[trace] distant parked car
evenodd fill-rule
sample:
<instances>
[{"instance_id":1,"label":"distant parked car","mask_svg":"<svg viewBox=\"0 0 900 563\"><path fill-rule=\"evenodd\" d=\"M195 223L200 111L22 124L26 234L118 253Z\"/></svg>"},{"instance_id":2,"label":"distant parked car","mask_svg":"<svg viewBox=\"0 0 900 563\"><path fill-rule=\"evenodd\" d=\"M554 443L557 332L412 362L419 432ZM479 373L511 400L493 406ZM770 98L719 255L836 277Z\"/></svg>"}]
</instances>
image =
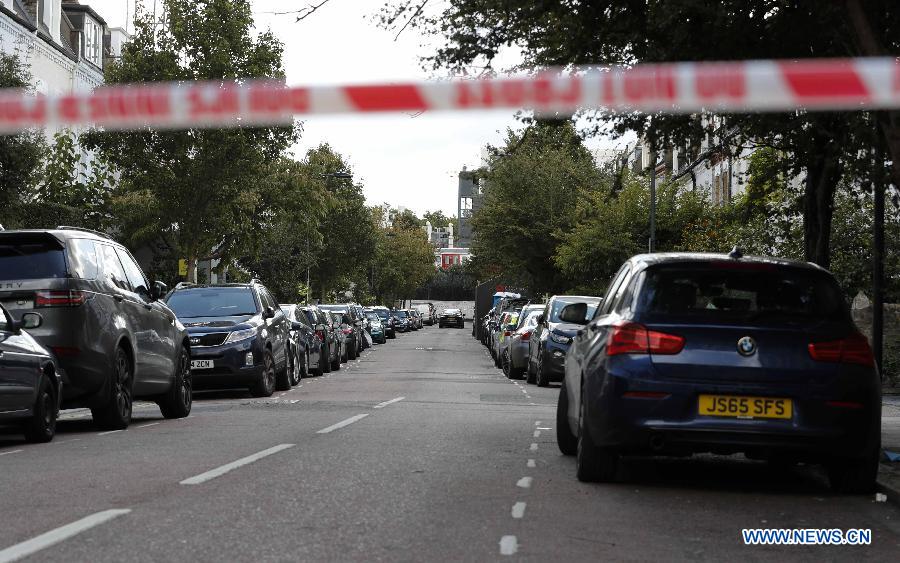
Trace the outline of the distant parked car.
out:
<instances>
[{"instance_id":1,"label":"distant parked car","mask_svg":"<svg viewBox=\"0 0 900 563\"><path fill-rule=\"evenodd\" d=\"M407 309L407 313L409 317L413 330L418 330L423 328L421 317L419 314L419 312L414 309Z\"/></svg>"},{"instance_id":2,"label":"distant parked car","mask_svg":"<svg viewBox=\"0 0 900 563\"><path fill-rule=\"evenodd\" d=\"M421 317L423 325L433 326L435 322L434 306L430 303L416 304L414 308L419 314Z\"/></svg>"},{"instance_id":3,"label":"distant parked car","mask_svg":"<svg viewBox=\"0 0 900 563\"><path fill-rule=\"evenodd\" d=\"M381 317L373 310L365 310L365 314L369 322L369 331L374 343L377 342L382 344L386 343L386 333L381 321Z\"/></svg>"},{"instance_id":4,"label":"distant parked car","mask_svg":"<svg viewBox=\"0 0 900 563\"><path fill-rule=\"evenodd\" d=\"M537 324L537 320L544 308L544 304L534 304L524 307L519 316L518 322L501 357L501 363L505 375L511 379L521 379L525 371L527 364L529 341Z\"/></svg>"},{"instance_id":5,"label":"distant parked car","mask_svg":"<svg viewBox=\"0 0 900 563\"><path fill-rule=\"evenodd\" d=\"M570 296L560 295L551 298L540 317L529 342L529 356L526 379L527 383L534 383L544 388L552 381L562 381L565 357L571 342L578 330L582 328L579 324L567 322L560 319L559 314L564 307L571 304L582 303L586 305L588 315L593 315L602 299L594 296Z\"/></svg>"},{"instance_id":6,"label":"distant parked car","mask_svg":"<svg viewBox=\"0 0 900 563\"><path fill-rule=\"evenodd\" d=\"M89 407L96 424L104 430L125 429L130 424L135 397L155 401L166 418L188 417L192 403L192 380L188 334L171 310L161 300L168 288L162 282L150 283L128 250L104 234L69 227L48 230L0 231L0 303L6 307L13 320L21 320L26 313L39 312L44 320L40 326L29 331L31 337L54 354L63 377L62 408Z\"/></svg>"},{"instance_id":7,"label":"distant parked car","mask_svg":"<svg viewBox=\"0 0 900 563\"><path fill-rule=\"evenodd\" d=\"M321 310L315 306L309 305L301 308L309 324L314 332L314 342L310 348L319 347L322 351L317 362L311 362L310 373L314 375L321 375L340 368L341 345L332 326L329 313Z\"/></svg>"},{"instance_id":8,"label":"distant parked car","mask_svg":"<svg viewBox=\"0 0 900 563\"><path fill-rule=\"evenodd\" d=\"M300 305L294 304L282 304L281 307L292 326L290 339L291 349L289 354L290 364L288 371L290 375L291 385L298 385L301 379L311 375L312 366L320 366L329 363L327 347L323 345L314 328Z\"/></svg>"},{"instance_id":9,"label":"distant parked car","mask_svg":"<svg viewBox=\"0 0 900 563\"><path fill-rule=\"evenodd\" d=\"M408 332L412 329L410 319L408 314L406 310L401 309L397 309L392 312L393 317L395 321L395 331L403 333Z\"/></svg>"},{"instance_id":10,"label":"distant parked car","mask_svg":"<svg viewBox=\"0 0 900 563\"><path fill-rule=\"evenodd\" d=\"M881 383L867 339L855 327L840 286L831 274L816 265L768 258L745 258L737 249L729 255L699 254L638 255L626 262L610 284L603 304L593 316L586 303L570 302L558 314L560 322L583 325L568 354L557 412L558 443L563 454L577 455L577 477L588 482L613 480L621 454L744 453L747 457L785 462L823 462L835 491L865 494L874 491L879 462L881 426Z\"/></svg>"},{"instance_id":11,"label":"distant parked car","mask_svg":"<svg viewBox=\"0 0 900 563\"><path fill-rule=\"evenodd\" d=\"M443 328L446 326L455 326L459 328L464 328L464 317L460 309L445 309L440 314L438 320L439 328Z\"/></svg>"},{"instance_id":12,"label":"distant parked car","mask_svg":"<svg viewBox=\"0 0 900 563\"><path fill-rule=\"evenodd\" d=\"M37 329L44 321L38 313L25 313L21 321L15 321L4 308L0 305L0 423L19 424L28 442L48 442L53 439L60 406L62 382L51 352L36 342L24 329Z\"/></svg>"},{"instance_id":13,"label":"distant parked car","mask_svg":"<svg viewBox=\"0 0 900 563\"><path fill-rule=\"evenodd\" d=\"M381 306L377 306L372 308L372 309L380 318L385 330L386 337L391 339L396 338L395 320L390 310L386 307Z\"/></svg>"},{"instance_id":14,"label":"distant parked car","mask_svg":"<svg viewBox=\"0 0 900 563\"><path fill-rule=\"evenodd\" d=\"M351 341L352 330L349 324L348 314L334 311L327 311L332 328L337 339L338 347L341 352L340 359L340 363L347 363L350 359L350 349L352 345L355 348Z\"/></svg>"},{"instance_id":15,"label":"distant parked car","mask_svg":"<svg viewBox=\"0 0 900 563\"><path fill-rule=\"evenodd\" d=\"M289 359L291 323L266 288L255 280L250 283L213 285L179 284L168 296L167 303L186 327L190 336L191 350L191 366L196 389L248 387L254 397L269 397L277 388L283 390L290 389Z\"/></svg>"},{"instance_id":16,"label":"distant parked car","mask_svg":"<svg viewBox=\"0 0 900 563\"><path fill-rule=\"evenodd\" d=\"M349 360L355 360L364 348L363 342L365 339L362 334L363 330L363 320L355 305L348 305L333 304L329 305L319 305L319 309L346 314L342 321L351 332L346 332L346 344L348 351L347 356Z\"/></svg>"}]
</instances>

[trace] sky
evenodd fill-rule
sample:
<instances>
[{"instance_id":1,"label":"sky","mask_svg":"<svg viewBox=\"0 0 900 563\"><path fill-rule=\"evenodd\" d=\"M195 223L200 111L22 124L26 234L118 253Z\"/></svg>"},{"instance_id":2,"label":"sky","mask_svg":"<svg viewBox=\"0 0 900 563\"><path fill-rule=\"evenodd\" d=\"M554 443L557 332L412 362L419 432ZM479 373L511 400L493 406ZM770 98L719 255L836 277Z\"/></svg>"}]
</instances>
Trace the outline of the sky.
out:
<instances>
[{"instance_id":1,"label":"sky","mask_svg":"<svg viewBox=\"0 0 900 563\"><path fill-rule=\"evenodd\" d=\"M458 173L465 166L471 169L480 166L483 146L502 144L507 128L519 125L509 110L461 114L441 114L314 117L304 118L301 141L292 150L299 158L310 148L327 142L350 162L356 181L362 185L369 205L385 203L406 207L420 214L430 210L440 210L449 215L456 215ZM409 27L395 42L394 33L378 27L372 19L383 2L374 0L331 0L307 19L297 23L295 15L278 15L270 13L301 9L313 2L305 0L251 0L258 30L270 29L285 44L284 65L290 85L310 85L423 80L441 75L421 68L420 58L430 52L420 46L426 39ZM125 27L126 14L134 15L134 0L81 0L81 4L88 4L105 19L110 27ZM609 143L597 140L590 144L594 147ZM144 0L146 6L152 9L153 0Z\"/></svg>"}]
</instances>

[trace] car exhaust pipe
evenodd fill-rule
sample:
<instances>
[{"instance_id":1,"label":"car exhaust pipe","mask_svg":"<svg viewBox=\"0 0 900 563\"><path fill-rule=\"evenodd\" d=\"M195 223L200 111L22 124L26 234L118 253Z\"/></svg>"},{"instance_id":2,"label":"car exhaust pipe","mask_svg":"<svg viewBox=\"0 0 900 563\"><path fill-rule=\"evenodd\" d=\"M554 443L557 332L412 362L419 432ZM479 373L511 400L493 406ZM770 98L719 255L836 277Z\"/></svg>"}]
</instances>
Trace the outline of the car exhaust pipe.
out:
<instances>
[{"instance_id":1,"label":"car exhaust pipe","mask_svg":"<svg viewBox=\"0 0 900 563\"><path fill-rule=\"evenodd\" d=\"M662 435L655 434L650 437L650 446L653 451L661 451L665 445L665 441Z\"/></svg>"}]
</instances>

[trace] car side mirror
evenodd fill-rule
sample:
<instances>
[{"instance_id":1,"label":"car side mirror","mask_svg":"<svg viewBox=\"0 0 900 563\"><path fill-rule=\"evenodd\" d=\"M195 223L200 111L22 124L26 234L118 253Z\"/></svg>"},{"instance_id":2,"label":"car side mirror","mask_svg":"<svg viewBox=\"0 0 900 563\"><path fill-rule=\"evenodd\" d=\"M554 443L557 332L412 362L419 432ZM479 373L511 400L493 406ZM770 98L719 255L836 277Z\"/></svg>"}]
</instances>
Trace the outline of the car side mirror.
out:
<instances>
[{"instance_id":1,"label":"car side mirror","mask_svg":"<svg viewBox=\"0 0 900 563\"><path fill-rule=\"evenodd\" d=\"M301 331L304 327L305 326L303 323L296 321L292 321L291 324L291 329L295 331Z\"/></svg>"},{"instance_id":2,"label":"car side mirror","mask_svg":"<svg viewBox=\"0 0 900 563\"><path fill-rule=\"evenodd\" d=\"M545 314L543 314L543 313L539 315L537 319L538 324L542 324L544 323L546 319Z\"/></svg>"},{"instance_id":3,"label":"car side mirror","mask_svg":"<svg viewBox=\"0 0 900 563\"><path fill-rule=\"evenodd\" d=\"M269 319L274 318L275 314L275 313L272 307L268 307L263 311L263 315L262 315L264 319Z\"/></svg>"},{"instance_id":4,"label":"car side mirror","mask_svg":"<svg viewBox=\"0 0 900 563\"><path fill-rule=\"evenodd\" d=\"M36 329L42 325L43 319L41 315L37 313L24 313L20 321L13 321L13 327L14 332L18 333L22 330Z\"/></svg>"},{"instance_id":5,"label":"car side mirror","mask_svg":"<svg viewBox=\"0 0 900 563\"><path fill-rule=\"evenodd\" d=\"M163 298L168 292L168 285L161 281L156 281L153 283L151 297L155 300L159 300Z\"/></svg>"},{"instance_id":6,"label":"car side mirror","mask_svg":"<svg viewBox=\"0 0 900 563\"><path fill-rule=\"evenodd\" d=\"M587 303L573 303L564 307L560 313L559 317L561 321L576 324L586 324L587 309L588 307Z\"/></svg>"}]
</instances>

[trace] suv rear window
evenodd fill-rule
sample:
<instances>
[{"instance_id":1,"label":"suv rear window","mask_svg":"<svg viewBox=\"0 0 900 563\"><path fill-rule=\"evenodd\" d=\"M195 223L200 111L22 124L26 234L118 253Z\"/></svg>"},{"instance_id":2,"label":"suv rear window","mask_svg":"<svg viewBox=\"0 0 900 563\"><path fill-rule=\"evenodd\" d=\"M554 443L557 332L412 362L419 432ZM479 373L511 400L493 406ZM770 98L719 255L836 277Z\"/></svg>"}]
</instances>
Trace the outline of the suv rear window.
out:
<instances>
[{"instance_id":1,"label":"suv rear window","mask_svg":"<svg viewBox=\"0 0 900 563\"><path fill-rule=\"evenodd\" d=\"M765 263L711 263L666 265L649 268L639 297L638 310L649 315L668 317L676 316L702 320L737 320L746 321L775 319L788 322L843 321L847 319L846 305L837 282L824 272Z\"/></svg>"},{"instance_id":2,"label":"suv rear window","mask_svg":"<svg viewBox=\"0 0 900 563\"><path fill-rule=\"evenodd\" d=\"M4 237L0 242L0 281L35 279L62 278L68 277L64 252L56 241L29 237L15 238L11 239Z\"/></svg>"},{"instance_id":3,"label":"suv rear window","mask_svg":"<svg viewBox=\"0 0 900 563\"><path fill-rule=\"evenodd\" d=\"M198 288L176 291L169 297L167 304L179 318L243 316L254 315L258 312L256 303L251 288L235 287L211 287L207 288Z\"/></svg>"}]
</instances>

